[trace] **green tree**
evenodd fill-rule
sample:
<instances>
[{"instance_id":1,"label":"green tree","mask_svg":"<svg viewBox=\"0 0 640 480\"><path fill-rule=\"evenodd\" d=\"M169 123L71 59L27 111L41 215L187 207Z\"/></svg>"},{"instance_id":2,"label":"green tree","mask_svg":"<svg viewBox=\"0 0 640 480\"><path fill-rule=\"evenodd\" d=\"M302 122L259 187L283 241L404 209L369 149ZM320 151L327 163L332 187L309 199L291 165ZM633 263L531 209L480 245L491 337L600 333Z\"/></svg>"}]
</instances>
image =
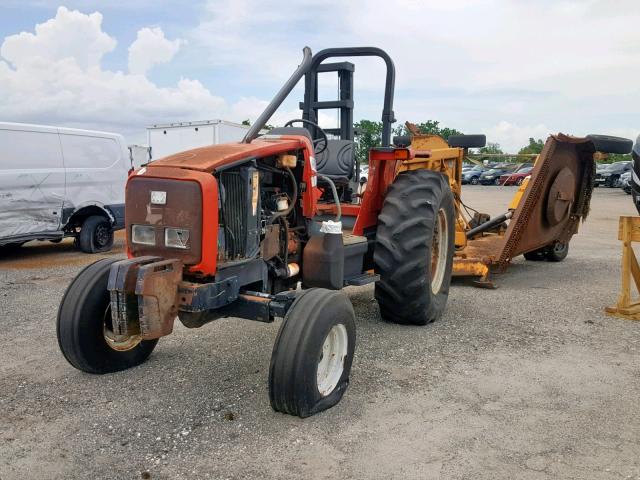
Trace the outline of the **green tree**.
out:
<instances>
[{"instance_id":1,"label":"green tree","mask_svg":"<svg viewBox=\"0 0 640 480\"><path fill-rule=\"evenodd\" d=\"M623 161L632 161L632 158L633 159L631 154L608 154L606 160L600 163L613 163Z\"/></svg>"},{"instance_id":2,"label":"green tree","mask_svg":"<svg viewBox=\"0 0 640 480\"><path fill-rule=\"evenodd\" d=\"M529 144L519 150L518 154L540 154L544 146L544 142L541 138L537 140L533 138L529 138Z\"/></svg>"},{"instance_id":3,"label":"green tree","mask_svg":"<svg viewBox=\"0 0 640 480\"><path fill-rule=\"evenodd\" d=\"M245 126L250 126L251 124L250 120L248 119L246 119L242 121L241 124Z\"/></svg>"},{"instance_id":4,"label":"green tree","mask_svg":"<svg viewBox=\"0 0 640 480\"><path fill-rule=\"evenodd\" d=\"M486 154L502 154L504 153L500 146L500 144L498 143L488 142L485 147L480 148L479 153L481 154L485 153Z\"/></svg>"},{"instance_id":5,"label":"green tree","mask_svg":"<svg viewBox=\"0 0 640 480\"><path fill-rule=\"evenodd\" d=\"M382 122L366 120L362 120L354 123L354 128L357 134L355 138L355 155L359 162L364 164L368 163L368 153L370 149L381 145L382 127ZM416 124L419 133L438 135L446 140L452 135L458 135L463 133L454 128L441 127L439 121L431 120ZM403 124L394 127L392 135L409 135L405 125Z\"/></svg>"},{"instance_id":6,"label":"green tree","mask_svg":"<svg viewBox=\"0 0 640 480\"><path fill-rule=\"evenodd\" d=\"M483 161L488 160L496 160L496 158L491 155L500 154L504 154L504 153L499 144L500 143L489 142L484 147L480 148L478 153L469 156L477 160ZM489 155L482 155L487 154Z\"/></svg>"},{"instance_id":7,"label":"green tree","mask_svg":"<svg viewBox=\"0 0 640 480\"><path fill-rule=\"evenodd\" d=\"M367 120L361 120L354 123L354 130L358 133L355 137L355 154L359 163L364 164L368 163L368 153L371 148L381 145L382 127L382 122L379 122Z\"/></svg>"},{"instance_id":8,"label":"green tree","mask_svg":"<svg viewBox=\"0 0 640 480\"><path fill-rule=\"evenodd\" d=\"M463 133L454 128L440 126L440 121L428 120L427 121L415 124L418 129L419 133L424 134L438 135L447 140L452 135L459 135ZM393 131L397 135L410 135L404 124L399 126Z\"/></svg>"}]
</instances>

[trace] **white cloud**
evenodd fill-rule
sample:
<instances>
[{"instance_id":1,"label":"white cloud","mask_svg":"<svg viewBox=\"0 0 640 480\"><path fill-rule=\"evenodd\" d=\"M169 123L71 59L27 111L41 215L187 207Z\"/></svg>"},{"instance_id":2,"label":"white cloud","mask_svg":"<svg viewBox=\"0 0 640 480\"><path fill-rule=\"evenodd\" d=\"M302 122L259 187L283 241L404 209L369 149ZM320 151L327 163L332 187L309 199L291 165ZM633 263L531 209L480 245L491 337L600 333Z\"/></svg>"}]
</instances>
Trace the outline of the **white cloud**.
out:
<instances>
[{"instance_id":1,"label":"white cloud","mask_svg":"<svg viewBox=\"0 0 640 480\"><path fill-rule=\"evenodd\" d=\"M74 59L77 64L84 69L97 66L104 55L116 47L116 40L105 33L101 29L103 16L97 12L87 15L81 13L77 11L70 11L62 6L57 9L56 17L36 26L35 33L25 32L5 38L0 51L0 55L17 68L38 62L60 62L69 59Z\"/></svg>"},{"instance_id":2,"label":"white cloud","mask_svg":"<svg viewBox=\"0 0 640 480\"><path fill-rule=\"evenodd\" d=\"M528 2L517 0L471 0L448 2L437 0L375 0L344 2L338 0L287 2L276 1L266 10L258 0L236 0L229 13L221 0L209 0L207 14L192 35L201 48L209 51L209 62L266 81L281 82L299 60L301 46L307 44L315 49L337 46L373 45L383 48L393 57L396 67L396 117L401 121L435 119L466 132L490 131L497 136L489 140L521 147L537 132L537 126L548 125L553 128L578 135L595 132L610 133L627 129L640 131L640 101L638 49L640 40L640 3L635 0L621 0L613 4L605 0L567 0ZM356 118L380 119L381 100L376 103L372 93L381 95L384 73L381 62L358 59L355 63ZM503 120L514 128L498 128ZM371 100L365 107L360 101L364 96Z\"/></svg>"},{"instance_id":3,"label":"white cloud","mask_svg":"<svg viewBox=\"0 0 640 480\"><path fill-rule=\"evenodd\" d=\"M300 61L301 49L306 43L315 50L336 46L373 45L388 50L396 65L396 117L401 121L434 119L468 133L487 132L490 141L501 143L508 151L522 147L531 136L540 138L557 131L574 134L640 132L640 128L637 47L640 43L640 3L635 0L619 0L614 6L606 0L541 0L535 3L518 0L462 0L448 3L440 0L374 0L346 2L338 0L275 1L267 8L257 0L208 0L198 25L178 33L184 40L168 39L159 27L142 28L129 49L129 71L121 72L104 68L104 55L116 56L127 47L116 48L116 40L103 30L100 13L84 14L61 7L54 18L36 26L35 31L6 37L0 51L0 118L9 120L97 126L123 131L142 131L144 124L220 117L237 121L256 118L266 104L265 97L278 88ZM384 68L379 60L357 59L355 76L356 118L380 119ZM168 86L159 86L148 77L154 65L173 61L183 71L211 71L232 102L212 93L201 81L185 78ZM302 95L299 87L270 123L276 124L300 114L296 107ZM335 123L333 112L320 119L324 125ZM325 88L332 97L336 92L334 86Z\"/></svg>"},{"instance_id":4,"label":"white cloud","mask_svg":"<svg viewBox=\"0 0 640 480\"><path fill-rule=\"evenodd\" d=\"M136 40L129 46L128 67L130 73L145 74L156 64L167 63L171 61L184 42L179 39L171 41L166 38L161 28L157 27L151 28L146 27L138 30Z\"/></svg>"},{"instance_id":5,"label":"white cloud","mask_svg":"<svg viewBox=\"0 0 640 480\"><path fill-rule=\"evenodd\" d=\"M7 121L44 123L102 129L140 136L134 140L141 140L145 125L156 123L217 118L236 120L255 117L256 112L261 110L261 101L252 98L244 99L234 105L213 94L198 80L182 78L173 86L161 88L144 75L153 64L170 60L181 44L179 40L168 41L160 28L143 28L130 48L131 73L103 69L102 62L104 55L115 48L116 40L102 30L102 15L98 13L86 14L60 7L55 17L35 27L35 33L24 32L6 37L0 49L0 118Z\"/></svg>"}]
</instances>

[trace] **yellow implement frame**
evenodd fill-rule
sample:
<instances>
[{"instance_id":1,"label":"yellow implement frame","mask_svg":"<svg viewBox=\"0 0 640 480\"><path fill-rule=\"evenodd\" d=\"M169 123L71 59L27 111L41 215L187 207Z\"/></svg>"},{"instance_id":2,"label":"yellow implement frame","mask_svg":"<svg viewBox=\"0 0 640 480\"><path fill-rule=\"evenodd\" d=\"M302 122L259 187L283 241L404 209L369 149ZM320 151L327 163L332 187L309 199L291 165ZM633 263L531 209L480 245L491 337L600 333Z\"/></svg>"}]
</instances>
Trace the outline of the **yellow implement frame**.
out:
<instances>
[{"instance_id":1,"label":"yellow implement frame","mask_svg":"<svg viewBox=\"0 0 640 480\"><path fill-rule=\"evenodd\" d=\"M410 170L427 169L445 174L449 180L449 185L454 198L454 204L456 217L455 240L455 252L452 275L456 276L477 278L476 284L480 286L492 286L488 280L491 265L498 260L496 253L496 240L500 241L504 234L504 230L469 241L466 235L467 231L471 228L468 221L463 215L461 206L462 182L462 162L468 154L466 149L455 147L450 147L444 139L436 135L420 134L414 125L408 122L406 126L412 136L411 147L415 154L411 160L404 161L399 167L397 173ZM525 191L528 179L524 181L511 201L509 209L516 209Z\"/></svg>"},{"instance_id":2,"label":"yellow implement frame","mask_svg":"<svg viewBox=\"0 0 640 480\"><path fill-rule=\"evenodd\" d=\"M637 291L640 292L640 267L632 246L632 242L640 242L640 217L626 216L621 216L619 220L619 226L618 239L623 242L622 251L621 286L621 290L616 304L605 309L605 311L608 315L629 320L640 320L640 299L633 301L631 293L631 280L633 279Z\"/></svg>"}]
</instances>

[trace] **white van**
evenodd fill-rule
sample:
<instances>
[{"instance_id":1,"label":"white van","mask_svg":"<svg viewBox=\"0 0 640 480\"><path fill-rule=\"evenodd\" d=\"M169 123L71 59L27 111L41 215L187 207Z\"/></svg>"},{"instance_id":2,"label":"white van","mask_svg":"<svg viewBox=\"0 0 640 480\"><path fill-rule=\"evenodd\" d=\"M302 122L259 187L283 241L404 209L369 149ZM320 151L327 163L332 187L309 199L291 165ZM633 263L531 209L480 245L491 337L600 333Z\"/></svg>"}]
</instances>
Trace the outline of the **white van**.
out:
<instances>
[{"instance_id":1,"label":"white van","mask_svg":"<svg viewBox=\"0 0 640 480\"><path fill-rule=\"evenodd\" d=\"M30 240L48 240L57 242L68 236L75 237L77 246L83 251L89 253L109 250L113 243L113 231L124 227L124 191L130 165L128 150L121 135L102 132L13 123L0 123L0 246L18 246Z\"/></svg>"}]
</instances>

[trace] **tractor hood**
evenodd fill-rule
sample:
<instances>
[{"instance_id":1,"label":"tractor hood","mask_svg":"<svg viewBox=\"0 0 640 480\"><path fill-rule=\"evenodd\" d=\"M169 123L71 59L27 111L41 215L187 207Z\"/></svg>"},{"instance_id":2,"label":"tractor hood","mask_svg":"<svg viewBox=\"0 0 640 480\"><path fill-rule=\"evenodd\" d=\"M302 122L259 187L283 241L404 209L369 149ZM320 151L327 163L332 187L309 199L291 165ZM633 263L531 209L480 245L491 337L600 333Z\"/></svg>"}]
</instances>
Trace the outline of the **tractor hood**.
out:
<instances>
[{"instance_id":1,"label":"tractor hood","mask_svg":"<svg viewBox=\"0 0 640 480\"><path fill-rule=\"evenodd\" d=\"M285 138L272 138L255 140L250 143L232 143L208 146L185 151L150 162L149 167L169 167L195 170L205 172L212 172L221 167L243 159L263 157L289 151L297 150L305 147L309 148L310 144L306 138L302 137L297 138L292 136Z\"/></svg>"}]
</instances>

